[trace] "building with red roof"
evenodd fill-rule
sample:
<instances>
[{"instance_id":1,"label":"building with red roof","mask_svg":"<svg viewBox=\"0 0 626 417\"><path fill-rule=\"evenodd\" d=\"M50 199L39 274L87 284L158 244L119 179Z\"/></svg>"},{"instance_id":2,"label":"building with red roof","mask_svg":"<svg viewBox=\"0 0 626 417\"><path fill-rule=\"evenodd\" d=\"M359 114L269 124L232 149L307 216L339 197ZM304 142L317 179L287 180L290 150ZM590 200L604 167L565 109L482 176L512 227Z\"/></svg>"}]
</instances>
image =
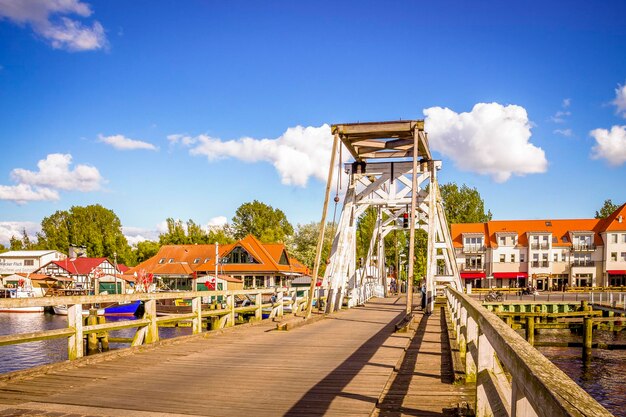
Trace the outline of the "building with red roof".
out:
<instances>
[{"instance_id":1,"label":"building with red roof","mask_svg":"<svg viewBox=\"0 0 626 417\"><path fill-rule=\"evenodd\" d=\"M86 289L92 289L94 283L97 278L110 275L113 276L121 275L121 271L117 270L113 264L105 257L96 258L80 257L75 258L68 258L61 260L51 261L34 272L50 276L62 276L72 278L76 287Z\"/></svg>"},{"instance_id":2,"label":"building with red roof","mask_svg":"<svg viewBox=\"0 0 626 417\"><path fill-rule=\"evenodd\" d=\"M540 289L560 289L566 285L570 287L626 285L626 203L605 219L567 219L490 221L485 223L451 224L451 232L461 278L477 287L495 286L508 287L532 285Z\"/></svg>"}]
</instances>

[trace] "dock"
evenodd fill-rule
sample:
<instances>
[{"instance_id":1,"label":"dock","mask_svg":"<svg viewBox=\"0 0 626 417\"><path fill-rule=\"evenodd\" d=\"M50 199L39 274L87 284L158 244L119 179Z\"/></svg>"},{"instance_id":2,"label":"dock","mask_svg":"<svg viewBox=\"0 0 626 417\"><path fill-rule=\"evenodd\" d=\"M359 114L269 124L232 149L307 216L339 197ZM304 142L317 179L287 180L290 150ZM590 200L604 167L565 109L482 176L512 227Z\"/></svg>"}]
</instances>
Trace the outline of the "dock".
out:
<instances>
[{"instance_id":1,"label":"dock","mask_svg":"<svg viewBox=\"0 0 626 417\"><path fill-rule=\"evenodd\" d=\"M405 314L405 300L401 297L373 299L363 306L337 312L313 323L287 331L276 331L276 324L270 320L160 342L44 367L40 372L30 372L0 380L0 416L15 415L131 416L182 415L238 416L320 415L363 416L378 415L447 416L452 414L459 403L472 402L473 390L453 381L446 325L439 310L427 317L416 311L413 329L405 333L395 333L395 325Z\"/></svg>"}]
</instances>

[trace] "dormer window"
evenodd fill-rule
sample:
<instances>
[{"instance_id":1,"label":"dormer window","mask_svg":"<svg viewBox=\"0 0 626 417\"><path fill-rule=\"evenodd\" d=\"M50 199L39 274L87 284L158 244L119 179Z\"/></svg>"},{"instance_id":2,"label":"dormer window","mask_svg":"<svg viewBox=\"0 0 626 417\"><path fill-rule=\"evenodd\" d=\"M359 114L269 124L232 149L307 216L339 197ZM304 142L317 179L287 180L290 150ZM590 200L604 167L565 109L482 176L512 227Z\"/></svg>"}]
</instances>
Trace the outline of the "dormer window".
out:
<instances>
[{"instance_id":1,"label":"dormer window","mask_svg":"<svg viewBox=\"0 0 626 417\"><path fill-rule=\"evenodd\" d=\"M195 258L193 262L194 264L198 264L199 263L201 259L199 258Z\"/></svg>"},{"instance_id":2,"label":"dormer window","mask_svg":"<svg viewBox=\"0 0 626 417\"><path fill-rule=\"evenodd\" d=\"M170 258L168 262L169 263L173 263L174 262L174 258Z\"/></svg>"},{"instance_id":3,"label":"dormer window","mask_svg":"<svg viewBox=\"0 0 626 417\"><path fill-rule=\"evenodd\" d=\"M165 263L166 258L163 258L159 259L158 263L161 264Z\"/></svg>"}]
</instances>

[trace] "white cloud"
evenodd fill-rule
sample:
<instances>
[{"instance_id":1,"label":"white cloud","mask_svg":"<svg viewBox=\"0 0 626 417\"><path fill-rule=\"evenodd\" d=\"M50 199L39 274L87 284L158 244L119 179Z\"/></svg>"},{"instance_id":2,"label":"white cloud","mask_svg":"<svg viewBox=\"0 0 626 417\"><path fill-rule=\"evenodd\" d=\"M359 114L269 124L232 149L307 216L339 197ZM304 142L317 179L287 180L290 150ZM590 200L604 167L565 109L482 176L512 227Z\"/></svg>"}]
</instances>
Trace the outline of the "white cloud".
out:
<instances>
[{"instance_id":1,"label":"white cloud","mask_svg":"<svg viewBox=\"0 0 626 417\"><path fill-rule=\"evenodd\" d=\"M223 216L219 216L212 218L208 221L207 226L208 229L219 229L223 227L227 224L228 224L228 220L227 217Z\"/></svg>"},{"instance_id":2,"label":"white cloud","mask_svg":"<svg viewBox=\"0 0 626 417\"><path fill-rule=\"evenodd\" d=\"M6 246L9 244L11 237L15 236L21 238L25 229L31 240L36 240L36 234L41 231L40 225L33 222L20 222L0 221L0 243Z\"/></svg>"},{"instance_id":3,"label":"white cloud","mask_svg":"<svg viewBox=\"0 0 626 417\"><path fill-rule=\"evenodd\" d=\"M504 106L497 103L477 103L469 113L458 113L446 108L434 107L423 110L426 117L426 130L429 135L429 142L432 149L451 159L460 169L490 176L497 182L507 181L513 175L522 175L546 172L548 163L543 150L529 142L531 135L531 127L526 111L523 107L515 105Z\"/></svg>"},{"instance_id":4,"label":"white cloud","mask_svg":"<svg viewBox=\"0 0 626 417\"><path fill-rule=\"evenodd\" d=\"M128 226L123 226L122 231L127 240L130 245L135 246L140 242L148 240L154 241L158 241L158 237L159 233L157 230L152 230L143 228Z\"/></svg>"},{"instance_id":5,"label":"white cloud","mask_svg":"<svg viewBox=\"0 0 626 417\"><path fill-rule=\"evenodd\" d=\"M573 131L569 128L565 129L556 129L552 132L566 137L570 137L573 135Z\"/></svg>"},{"instance_id":6,"label":"white cloud","mask_svg":"<svg viewBox=\"0 0 626 417\"><path fill-rule=\"evenodd\" d=\"M10 186L0 185L0 200L12 201L17 204L25 204L32 201L52 201L59 200L59 195L57 191L44 187L32 187L27 184L17 184L19 185Z\"/></svg>"},{"instance_id":7,"label":"white cloud","mask_svg":"<svg viewBox=\"0 0 626 417\"><path fill-rule=\"evenodd\" d=\"M105 33L101 24L95 20L90 28L77 20L66 16L73 15L83 18L88 18L92 13L90 6L78 0L0 0L0 18L6 18L20 25L30 25L36 33L49 41L53 48L74 51L80 51L100 49L107 45Z\"/></svg>"},{"instance_id":8,"label":"white cloud","mask_svg":"<svg viewBox=\"0 0 626 417\"><path fill-rule=\"evenodd\" d=\"M551 120L556 123L565 123L565 117L567 117L571 115L571 111L558 111L554 114L556 115L551 116Z\"/></svg>"},{"instance_id":9,"label":"white cloud","mask_svg":"<svg viewBox=\"0 0 626 417\"><path fill-rule=\"evenodd\" d=\"M562 102L562 107L564 108L568 108L571 104L571 98L564 98Z\"/></svg>"},{"instance_id":10,"label":"white cloud","mask_svg":"<svg viewBox=\"0 0 626 417\"><path fill-rule=\"evenodd\" d=\"M99 135L99 141L110 145L114 148L120 150L135 150L140 149L155 150L159 150L156 146L150 143L138 140L128 138L122 135L117 135L107 136Z\"/></svg>"},{"instance_id":11,"label":"white cloud","mask_svg":"<svg viewBox=\"0 0 626 417\"><path fill-rule=\"evenodd\" d=\"M288 128L280 137L273 139L257 139L246 137L240 139L224 141L205 135L201 135L193 137L179 134L168 136L168 140L173 144L180 144L191 147L190 154L206 156L209 161L213 161L228 158L234 158L247 162L267 162L272 164L278 172L283 184L305 187L311 176L323 181L327 178L328 168L333 141L329 126L325 125L318 127L305 127L299 126Z\"/></svg>"},{"instance_id":12,"label":"white cloud","mask_svg":"<svg viewBox=\"0 0 626 417\"><path fill-rule=\"evenodd\" d=\"M626 83L624 86L620 85L615 89L616 97L612 104L616 105L616 110L619 115L620 113L622 117L626 118Z\"/></svg>"},{"instance_id":13,"label":"white cloud","mask_svg":"<svg viewBox=\"0 0 626 417\"><path fill-rule=\"evenodd\" d=\"M626 162L626 126L612 126L611 130L609 131L605 129L596 129L591 131L590 134L596 141L596 145L592 149L592 159L606 159L610 165L617 166Z\"/></svg>"},{"instance_id":14,"label":"white cloud","mask_svg":"<svg viewBox=\"0 0 626 417\"><path fill-rule=\"evenodd\" d=\"M103 180L97 168L86 165L78 165L71 171L69 167L72 161L72 156L69 154L49 154L45 160L40 160L37 165L40 171L36 172L18 168L13 170L11 173L12 178L18 183L36 186L47 187L64 190L93 191L98 190Z\"/></svg>"}]
</instances>

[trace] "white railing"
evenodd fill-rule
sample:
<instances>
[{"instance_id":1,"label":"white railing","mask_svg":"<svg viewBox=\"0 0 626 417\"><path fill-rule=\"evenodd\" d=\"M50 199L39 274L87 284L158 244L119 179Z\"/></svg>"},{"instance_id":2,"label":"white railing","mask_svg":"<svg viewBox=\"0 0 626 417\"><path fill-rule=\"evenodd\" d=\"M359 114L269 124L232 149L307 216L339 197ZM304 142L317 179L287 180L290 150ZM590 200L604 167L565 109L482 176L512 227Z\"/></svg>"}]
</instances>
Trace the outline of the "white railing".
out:
<instances>
[{"instance_id":1,"label":"white railing","mask_svg":"<svg viewBox=\"0 0 626 417\"><path fill-rule=\"evenodd\" d=\"M451 288L446 288L447 303L459 345L461 361L465 363L467 381L476 383L476 417L501 415L512 417L554 417L569 416L608 417L613 416L572 380L494 314L485 309L479 302Z\"/></svg>"}]
</instances>

